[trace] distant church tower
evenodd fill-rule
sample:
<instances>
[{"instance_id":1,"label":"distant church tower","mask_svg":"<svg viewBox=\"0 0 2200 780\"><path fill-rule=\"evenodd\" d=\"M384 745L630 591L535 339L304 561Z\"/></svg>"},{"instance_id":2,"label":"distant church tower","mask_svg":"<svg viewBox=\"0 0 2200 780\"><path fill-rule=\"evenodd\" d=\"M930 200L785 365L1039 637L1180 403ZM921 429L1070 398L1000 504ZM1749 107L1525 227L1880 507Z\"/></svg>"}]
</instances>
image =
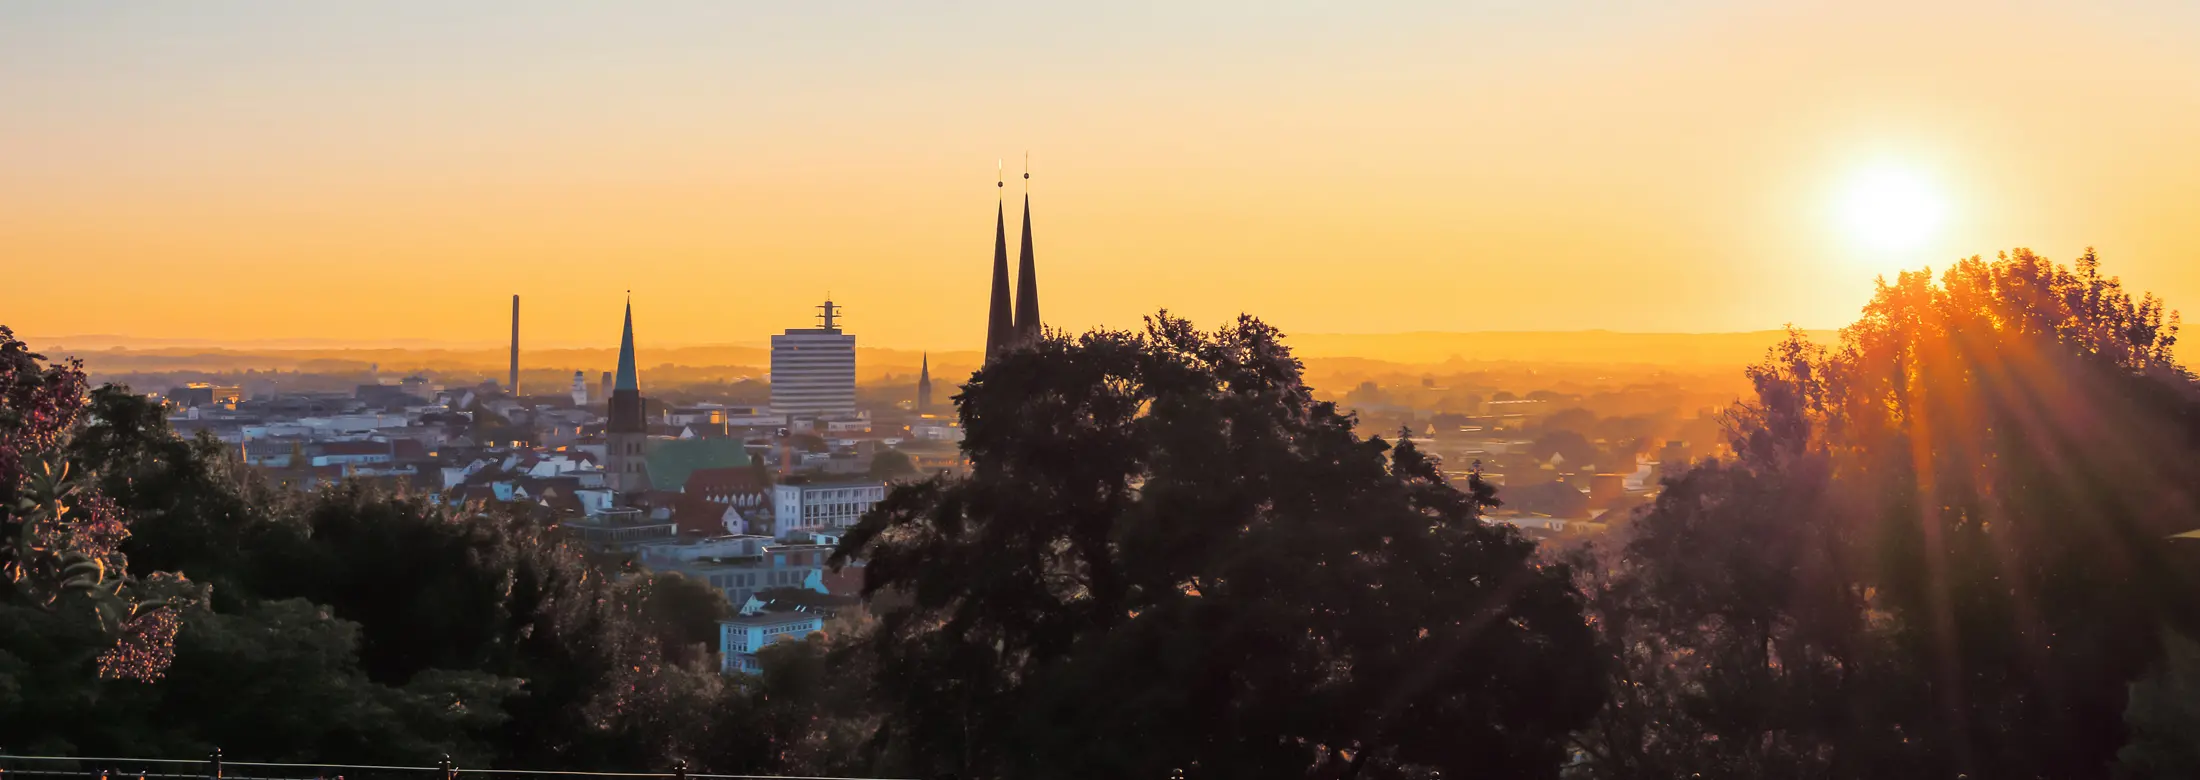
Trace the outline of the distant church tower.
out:
<instances>
[{"instance_id":1,"label":"distant church tower","mask_svg":"<svg viewBox=\"0 0 2200 780\"><path fill-rule=\"evenodd\" d=\"M1009 350L1035 342L1043 330L1039 309L1028 189L1030 176L1027 165L1022 241L1017 282L1012 302L1005 231L1005 198L997 202L997 220L986 350L987 361ZM1005 188L1005 180L997 180L997 188Z\"/></svg>"},{"instance_id":2,"label":"distant church tower","mask_svg":"<svg viewBox=\"0 0 2200 780\"><path fill-rule=\"evenodd\" d=\"M1024 176L1026 187L1023 212L1021 244L1015 308L1015 326L1018 346L1028 346L1037 342L1042 334L1035 266L1029 186L1028 158Z\"/></svg>"},{"instance_id":3,"label":"distant church tower","mask_svg":"<svg viewBox=\"0 0 2200 780\"><path fill-rule=\"evenodd\" d=\"M993 259L990 304L985 357L988 362L1012 347L1015 336L1015 326L1011 300L1007 247L1005 235L1005 200L997 200L996 240ZM1005 188L1005 181L997 181L997 188Z\"/></svg>"},{"instance_id":4,"label":"distant church tower","mask_svg":"<svg viewBox=\"0 0 2200 780\"><path fill-rule=\"evenodd\" d=\"M920 366L920 375L916 391L916 406L915 411L920 414L929 413L932 402L932 382L929 374L928 359L928 352L923 357Z\"/></svg>"},{"instance_id":5,"label":"distant church tower","mask_svg":"<svg viewBox=\"0 0 2200 780\"><path fill-rule=\"evenodd\" d=\"M639 391L630 299L626 309L616 377L609 397L607 435L607 465L609 486L618 493L629 494L647 490L651 486L646 472L645 451L647 433L642 400Z\"/></svg>"},{"instance_id":6,"label":"distant church tower","mask_svg":"<svg viewBox=\"0 0 2200 780\"><path fill-rule=\"evenodd\" d=\"M572 399L576 407L585 407L588 402L588 391L583 371L575 370L573 377L571 391Z\"/></svg>"}]
</instances>

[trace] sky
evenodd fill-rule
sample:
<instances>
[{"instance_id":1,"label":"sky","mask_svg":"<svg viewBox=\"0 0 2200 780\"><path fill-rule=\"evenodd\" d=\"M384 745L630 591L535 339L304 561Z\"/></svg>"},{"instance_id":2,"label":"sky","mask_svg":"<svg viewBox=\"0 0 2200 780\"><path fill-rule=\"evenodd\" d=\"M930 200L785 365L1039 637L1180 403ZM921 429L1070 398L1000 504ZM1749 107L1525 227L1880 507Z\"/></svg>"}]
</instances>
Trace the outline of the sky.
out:
<instances>
[{"instance_id":1,"label":"sky","mask_svg":"<svg viewBox=\"0 0 2200 780\"><path fill-rule=\"evenodd\" d=\"M2200 311L2200 4L2183 0L1742 2L1738 0L1357 2L879 3L638 2L121 3L83 1L0 4L0 323L31 335L112 334L167 338L500 341L519 293L530 345L615 344L626 290L642 343L747 343L807 322L829 293L864 345L970 349L982 343L999 165L1005 164L1012 245L1028 152L1042 308L1055 328L1128 327L1161 307L1208 324L1248 311L1292 333L1574 330L1698 332L1837 327L1852 320L1877 275L2022 246L2063 261L2096 246L2111 274Z\"/></svg>"}]
</instances>

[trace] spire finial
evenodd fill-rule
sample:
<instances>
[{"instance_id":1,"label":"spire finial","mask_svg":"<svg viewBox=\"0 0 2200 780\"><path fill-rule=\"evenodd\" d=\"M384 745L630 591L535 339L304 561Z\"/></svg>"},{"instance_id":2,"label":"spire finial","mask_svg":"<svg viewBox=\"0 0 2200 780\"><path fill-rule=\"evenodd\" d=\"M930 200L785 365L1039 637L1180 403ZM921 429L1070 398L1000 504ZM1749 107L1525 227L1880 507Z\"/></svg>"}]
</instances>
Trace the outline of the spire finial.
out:
<instances>
[{"instance_id":1,"label":"spire finial","mask_svg":"<svg viewBox=\"0 0 2200 780\"><path fill-rule=\"evenodd\" d=\"M997 188L1005 188L1005 161L997 158Z\"/></svg>"}]
</instances>

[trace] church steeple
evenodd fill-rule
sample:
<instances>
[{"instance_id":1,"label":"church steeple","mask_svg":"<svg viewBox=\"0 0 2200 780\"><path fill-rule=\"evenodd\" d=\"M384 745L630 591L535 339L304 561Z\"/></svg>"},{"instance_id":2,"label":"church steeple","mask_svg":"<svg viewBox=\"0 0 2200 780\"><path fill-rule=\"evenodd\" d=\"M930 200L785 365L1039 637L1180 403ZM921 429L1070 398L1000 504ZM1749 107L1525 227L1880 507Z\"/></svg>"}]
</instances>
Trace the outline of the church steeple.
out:
<instances>
[{"instance_id":1,"label":"church steeple","mask_svg":"<svg viewBox=\"0 0 2200 780\"><path fill-rule=\"evenodd\" d=\"M1018 343L1027 345L1038 341L1043 327L1039 312L1038 291L1035 270L1029 188L1028 154L1024 175L1026 189L1023 214L1021 246L1018 273L1014 321Z\"/></svg>"},{"instance_id":2,"label":"church steeple","mask_svg":"<svg viewBox=\"0 0 2200 780\"><path fill-rule=\"evenodd\" d=\"M625 306L624 322L614 390L633 390L638 392L638 375L636 363L631 303L630 297Z\"/></svg>"},{"instance_id":3,"label":"church steeple","mask_svg":"<svg viewBox=\"0 0 2200 780\"><path fill-rule=\"evenodd\" d=\"M1011 300L1007 248L1005 236L1005 201L997 202L996 244L994 252L990 306L986 346L986 357L988 361L1013 346L1016 338L1016 325L1011 307ZM1005 188L1005 181L997 181L997 188Z\"/></svg>"},{"instance_id":4,"label":"church steeple","mask_svg":"<svg viewBox=\"0 0 2200 780\"><path fill-rule=\"evenodd\" d=\"M643 400L639 393L631 301L630 295L626 305L616 378L608 399L608 417L606 429L606 477L608 486L620 495L629 497L652 487L646 465L648 431Z\"/></svg>"},{"instance_id":5,"label":"church steeple","mask_svg":"<svg viewBox=\"0 0 2200 780\"><path fill-rule=\"evenodd\" d=\"M928 353L924 353L920 366L920 375L916 391L916 406L915 411L920 414L929 413L932 400L932 384L929 372Z\"/></svg>"},{"instance_id":6,"label":"church steeple","mask_svg":"<svg viewBox=\"0 0 2200 780\"><path fill-rule=\"evenodd\" d=\"M647 430L643 418L643 406L639 391L636 362L631 299L626 306L616 377L609 400L608 433L639 433Z\"/></svg>"}]
</instances>

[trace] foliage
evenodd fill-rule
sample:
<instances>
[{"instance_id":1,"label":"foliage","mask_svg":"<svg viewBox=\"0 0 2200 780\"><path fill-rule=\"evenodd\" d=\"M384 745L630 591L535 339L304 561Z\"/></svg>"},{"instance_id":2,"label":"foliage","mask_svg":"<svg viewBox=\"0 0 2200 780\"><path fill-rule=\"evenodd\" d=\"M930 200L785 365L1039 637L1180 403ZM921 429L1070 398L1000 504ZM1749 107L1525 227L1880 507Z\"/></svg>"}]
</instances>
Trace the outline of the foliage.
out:
<instances>
[{"instance_id":1,"label":"foliage","mask_svg":"<svg viewBox=\"0 0 2200 780\"><path fill-rule=\"evenodd\" d=\"M1832 350L1793 337L1750 373L1756 396L1729 417L1733 461L1705 464L1670 481L1621 549L1606 550L1595 587L1598 618L1616 658L1617 699L1582 740L1601 777L1668 777L1680 772L1779 777L2104 777L2120 744L2126 687L2160 658L2162 626L2192 625L2200 592L2193 551L2163 540L2191 525L2200 486L2200 392L2170 357L2177 321L2152 297L2132 297L2087 254L2071 269L2019 250L1990 262L1972 257L1939 276L1909 272L1882 287Z\"/></svg>"},{"instance_id":2,"label":"foliage","mask_svg":"<svg viewBox=\"0 0 2200 780\"><path fill-rule=\"evenodd\" d=\"M133 573L143 576L159 571L182 571L210 587L217 608L235 608L253 597L250 584L261 575L248 569L260 558L254 551L296 544L304 531L290 519L296 510L289 495L275 492L240 465L223 444L206 433L191 439L180 438L167 424L160 407L119 387L105 386L91 392L86 418L69 442L67 453L75 468L98 476L98 489L131 519L130 537L122 544Z\"/></svg>"},{"instance_id":3,"label":"foliage","mask_svg":"<svg viewBox=\"0 0 2200 780\"><path fill-rule=\"evenodd\" d=\"M2118 753L2118 777L2133 780L2159 780L2200 777L2200 643L2175 633L2164 636L2165 650L2160 668L2132 685L2124 719L2130 730L2130 741Z\"/></svg>"},{"instance_id":4,"label":"foliage","mask_svg":"<svg viewBox=\"0 0 2200 780\"><path fill-rule=\"evenodd\" d=\"M868 695L866 657L855 644L823 634L813 634L801 640L777 642L758 651L761 674L736 676L727 681L730 692L711 719L713 729L702 757L707 765L742 767L748 773L852 777L893 775L898 758L872 748L882 718Z\"/></svg>"},{"instance_id":5,"label":"foliage","mask_svg":"<svg viewBox=\"0 0 2200 780\"><path fill-rule=\"evenodd\" d=\"M668 578L608 576L526 517L451 511L422 499L388 495L357 483L326 489L304 511L305 541L301 547L269 552L279 559L257 567L270 573L255 588L271 597L303 597L363 626L359 662L370 680L398 686L434 670L473 671L523 682L519 694L504 703L509 716L494 739L500 761L527 765L605 768L662 765L700 705L677 679L695 679L702 660L683 640L679 654L665 652L663 638L692 638L700 621L715 621L725 608L723 600L676 595L652 605L651 594L666 587L686 590ZM676 604L688 604L702 614L680 614Z\"/></svg>"},{"instance_id":6,"label":"foliage","mask_svg":"<svg viewBox=\"0 0 2200 780\"><path fill-rule=\"evenodd\" d=\"M989 363L958 397L973 475L900 485L847 536L839 556L864 558L866 594L905 593L911 605L888 614L864 641L887 718L885 739L918 771L1011 776L1159 777L1176 768L1198 777L1388 774L1421 768L1512 777L1555 776L1566 733L1582 723L1600 702L1592 640L1565 568L1537 563L1531 543L1477 519L1494 492L1474 477L1463 491L1445 482L1434 462L1403 441L1396 447L1354 435L1352 419L1313 399L1276 331L1249 317L1209 335L1163 313L1143 333L1093 332L1073 341L1058 335Z\"/></svg>"},{"instance_id":7,"label":"foliage","mask_svg":"<svg viewBox=\"0 0 2200 780\"><path fill-rule=\"evenodd\" d=\"M703 664L716 649L720 620L732 615L733 609L723 591L710 587L708 583L676 572L646 573L636 574L626 588L630 598L636 600L636 616L640 625L656 642L668 659L678 664Z\"/></svg>"},{"instance_id":8,"label":"foliage","mask_svg":"<svg viewBox=\"0 0 2200 780\"><path fill-rule=\"evenodd\" d=\"M215 744L252 758L422 763L447 752L466 762L611 768L660 767L674 754L691 750L723 696L702 646L727 608L720 593L676 576L608 575L524 518L454 512L422 500L349 483L298 500L270 492L212 439L180 440L152 404L119 388L103 388L90 396L91 417L55 422L71 435L51 437L56 468L71 468L74 496L110 493L143 535L107 541L131 552L130 564L171 566L222 584L222 598L191 610L167 681L139 693L119 691L96 679L99 627L15 598L0 629L0 728L12 745L129 755L196 755Z\"/></svg>"},{"instance_id":9,"label":"foliage","mask_svg":"<svg viewBox=\"0 0 2200 780\"><path fill-rule=\"evenodd\" d=\"M871 479L888 481L915 476L918 472L912 460L908 455L897 450L888 449L875 455L868 467L868 474Z\"/></svg>"},{"instance_id":10,"label":"foliage","mask_svg":"<svg viewBox=\"0 0 2200 780\"><path fill-rule=\"evenodd\" d=\"M169 666L182 612L203 599L205 590L175 574L153 573L141 578L128 574L128 560L121 548L131 531L125 515L80 471L75 471L60 454L85 411L85 376L76 361L48 363L0 326L0 569L6 575L0 599L89 616L113 644L96 659L100 677L153 681Z\"/></svg>"}]
</instances>

